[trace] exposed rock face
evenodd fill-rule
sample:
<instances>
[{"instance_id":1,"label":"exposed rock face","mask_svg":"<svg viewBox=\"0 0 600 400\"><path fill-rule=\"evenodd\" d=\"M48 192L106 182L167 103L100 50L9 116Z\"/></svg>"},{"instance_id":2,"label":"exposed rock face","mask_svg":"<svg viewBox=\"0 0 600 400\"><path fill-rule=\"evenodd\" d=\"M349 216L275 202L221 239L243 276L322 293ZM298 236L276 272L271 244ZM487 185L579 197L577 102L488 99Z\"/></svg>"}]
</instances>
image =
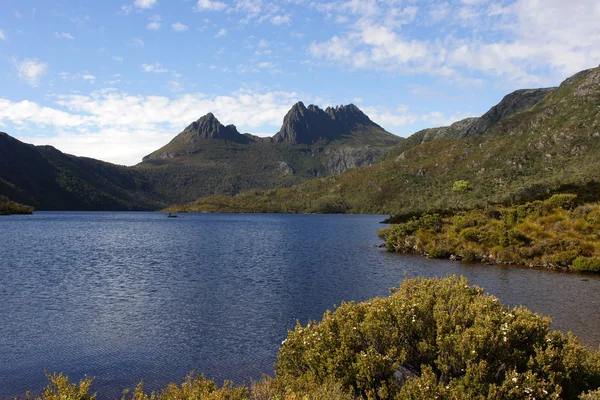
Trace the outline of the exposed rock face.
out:
<instances>
[{"instance_id":1,"label":"exposed rock face","mask_svg":"<svg viewBox=\"0 0 600 400\"><path fill-rule=\"evenodd\" d=\"M284 161L280 161L277 165L278 170L284 175L291 175L295 174L296 171L286 162Z\"/></svg>"},{"instance_id":2,"label":"exposed rock face","mask_svg":"<svg viewBox=\"0 0 600 400\"><path fill-rule=\"evenodd\" d=\"M532 106L538 103L547 95L558 88L543 88L541 89L528 89L518 90L504 97L501 102L493 107L481 117L476 117L466 118L446 127L441 127L425 129L417 132L409 137L405 145L406 148L427 142L435 141L445 139L458 139L483 135L489 128L503 119Z\"/></svg>"},{"instance_id":3,"label":"exposed rock face","mask_svg":"<svg viewBox=\"0 0 600 400\"><path fill-rule=\"evenodd\" d=\"M328 172L332 174L337 174L345 172L347 169L370 165L374 164L377 159L385 150L383 149L371 148L370 146L358 147L343 146L338 148L326 149L324 153L325 155L323 162Z\"/></svg>"},{"instance_id":4,"label":"exposed rock face","mask_svg":"<svg viewBox=\"0 0 600 400\"><path fill-rule=\"evenodd\" d=\"M252 139L247 136L240 134L234 125L223 126L211 112L207 114L191 124L182 131L179 136L187 143L194 143L201 139L219 139L245 143Z\"/></svg>"},{"instance_id":5,"label":"exposed rock face","mask_svg":"<svg viewBox=\"0 0 600 400\"><path fill-rule=\"evenodd\" d=\"M530 107L536 104L544 98L549 93L556 90L558 88L544 88L540 89L526 89L518 90L507 95L495 106L475 121L465 130L457 138L466 137L472 137L481 135L490 127L501 120L519 111Z\"/></svg>"},{"instance_id":6,"label":"exposed rock face","mask_svg":"<svg viewBox=\"0 0 600 400\"><path fill-rule=\"evenodd\" d=\"M456 122L449 126L445 127L430 128L419 131L411 136L412 145L415 145L427 142L443 139L450 139L460 137L480 118L474 117L470 117Z\"/></svg>"},{"instance_id":7,"label":"exposed rock face","mask_svg":"<svg viewBox=\"0 0 600 400\"><path fill-rule=\"evenodd\" d=\"M291 109L284 118L283 124L280 130L273 138L273 142L278 143L305 144L311 145L320 141L328 142L350 136L354 130L360 129L365 126L374 128L384 131L381 127L373 122L357 107L353 104L345 106L328 107L325 111L314 105L305 106L302 102L298 102Z\"/></svg>"}]
</instances>

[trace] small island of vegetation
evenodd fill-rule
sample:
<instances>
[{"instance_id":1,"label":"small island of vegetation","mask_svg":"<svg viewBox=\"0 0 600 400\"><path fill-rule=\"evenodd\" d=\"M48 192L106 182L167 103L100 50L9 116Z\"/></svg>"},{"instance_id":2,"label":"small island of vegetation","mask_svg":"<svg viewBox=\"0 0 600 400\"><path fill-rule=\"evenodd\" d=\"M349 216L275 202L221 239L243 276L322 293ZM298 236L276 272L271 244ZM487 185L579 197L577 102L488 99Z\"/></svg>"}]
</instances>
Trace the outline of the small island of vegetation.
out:
<instances>
[{"instance_id":1,"label":"small island of vegetation","mask_svg":"<svg viewBox=\"0 0 600 400\"><path fill-rule=\"evenodd\" d=\"M0 215L24 214L32 214L33 210L33 207L6 200L0 199Z\"/></svg>"},{"instance_id":2,"label":"small island of vegetation","mask_svg":"<svg viewBox=\"0 0 600 400\"><path fill-rule=\"evenodd\" d=\"M387 249L391 251L422 254L434 258L446 258L503 264L516 264L552 268L560 268L578 271L600 272L600 203L581 203L575 194L557 194L546 200L539 200L516 206L494 206L459 212L443 217L439 214L424 214L380 230L379 235L385 239ZM394 217L389 222L399 222Z\"/></svg>"},{"instance_id":3,"label":"small island of vegetation","mask_svg":"<svg viewBox=\"0 0 600 400\"><path fill-rule=\"evenodd\" d=\"M571 399L600 400L600 354L580 345L573 336L550 330L551 321L522 307L512 308L501 305L497 298L484 293L482 288L470 286L465 278L448 277L443 279L409 278L387 298L378 298L360 303L344 303L334 311L326 312L321 322L312 321L303 327L299 322L283 343L278 355L275 377L266 377L249 385L236 386L227 381L220 389L213 381L197 375L190 375L182 385L172 384L160 392L147 394L141 384L131 392L125 392L122 398L135 400L158 399L164 400L177 399L233 400L302 399L344 400L363 399L515 399ZM50 383L39 399L48 400L62 399L67 400L95 399L96 395L90 394L92 380L86 378L77 384L70 383L65 375L48 375Z\"/></svg>"}]
</instances>

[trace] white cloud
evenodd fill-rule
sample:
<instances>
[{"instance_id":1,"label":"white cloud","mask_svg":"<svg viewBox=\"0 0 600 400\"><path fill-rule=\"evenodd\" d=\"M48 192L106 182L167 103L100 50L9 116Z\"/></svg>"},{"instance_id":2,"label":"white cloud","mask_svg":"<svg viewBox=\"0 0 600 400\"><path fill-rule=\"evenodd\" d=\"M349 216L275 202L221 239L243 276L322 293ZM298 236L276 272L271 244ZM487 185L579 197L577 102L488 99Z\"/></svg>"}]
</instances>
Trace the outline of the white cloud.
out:
<instances>
[{"instance_id":1,"label":"white cloud","mask_svg":"<svg viewBox=\"0 0 600 400\"><path fill-rule=\"evenodd\" d=\"M262 39L258 42L257 46L260 48L266 48L270 46L270 44L267 40L263 39Z\"/></svg>"},{"instance_id":2,"label":"white cloud","mask_svg":"<svg viewBox=\"0 0 600 400\"><path fill-rule=\"evenodd\" d=\"M155 5L157 4L157 0L135 0L133 4L136 8L143 9L147 9L151 8Z\"/></svg>"},{"instance_id":3,"label":"white cloud","mask_svg":"<svg viewBox=\"0 0 600 400\"><path fill-rule=\"evenodd\" d=\"M64 32L54 32L54 37L58 39L66 39L73 40L74 38L70 33Z\"/></svg>"},{"instance_id":4,"label":"white cloud","mask_svg":"<svg viewBox=\"0 0 600 400\"><path fill-rule=\"evenodd\" d=\"M291 19L289 15L276 15L271 18L271 22L275 25L290 25L291 23Z\"/></svg>"},{"instance_id":5,"label":"white cloud","mask_svg":"<svg viewBox=\"0 0 600 400\"><path fill-rule=\"evenodd\" d=\"M92 84L96 83L95 82L96 78L94 75L88 74L86 74L82 76L82 80L83 79L90 82Z\"/></svg>"},{"instance_id":6,"label":"white cloud","mask_svg":"<svg viewBox=\"0 0 600 400\"><path fill-rule=\"evenodd\" d=\"M16 63L16 66L19 77L30 85L34 87L38 85L41 78L48 70L48 63L40 62L36 59L27 59Z\"/></svg>"},{"instance_id":7,"label":"white cloud","mask_svg":"<svg viewBox=\"0 0 600 400\"><path fill-rule=\"evenodd\" d=\"M130 5L122 5L118 12L116 13L119 15L123 15L125 16L131 14L132 10L133 12L133 7Z\"/></svg>"},{"instance_id":8,"label":"white cloud","mask_svg":"<svg viewBox=\"0 0 600 400\"><path fill-rule=\"evenodd\" d=\"M145 42L140 38L133 38L131 41L131 45L137 47L142 48L145 46Z\"/></svg>"},{"instance_id":9,"label":"white cloud","mask_svg":"<svg viewBox=\"0 0 600 400\"><path fill-rule=\"evenodd\" d=\"M240 90L229 95L209 95L198 93L181 95L176 97L150 96L135 96L113 90L99 90L86 95L62 95L57 97L55 108L43 107L29 101L15 102L0 98L0 123L9 122L25 127L29 125L44 127L45 136L19 136L20 140L37 144L50 144L65 152L128 165L138 163L143 156L161 147L192 122L212 111L223 124L236 124L241 132L248 131L267 126L273 135L279 128L285 114L298 98L298 94L293 92L269 92L261 93L248 90ZM57 133L48 133L53 127Z\"/></svg>"},{"instance_id":10,"label":"white cloud","mask_svg":"<svg viewBox=\"0 0 600 400\"><path fill-rule=\"evenodd\" d=\"M3 30L1 28L0 30L0 40L6 40L6 37Z\"/></svg>"},{"instance_id":11,"label":"white cloud","mask_svg":"<svg viewBox=\"0 0 600 400\"><path fill-rule=\"evenodd\" d=\"M221 11L227 8L227 4L223 2L214 0L198 0L195 9L197 11L206 11L204 10L213 11Z\"/></svg>"},{"instance_id":12,"label":"white cloud","mask_svg":"<svg viewBox=\"0 0 600 400\"><path fill-rule=\"evenodd\" d=\"M215 35L214 37L216 38L221 37L226 35L227 31L225 28L221 28Z\"/></svg>"},{"instance_id":13,"label":"white cloud","mask_svg":"<svg viewBox=\"0 0 600 400\"><path fill-rule=\"evenodd\" d=\"M181 32L186 31L190 28L189 27L180 22L175 22L177 23L172 24L172 28L174 31Z\"/></svg>"},{"instance_id":14,"label":"white cloud","mask_svg":"<svg viewBox=\"0 0 600 400\"><path fill-rule=\"evenodd\" d=\"M168 72L168 69L162 67L160 63L155 63L153 64L143 64L142 67L142 71L146 72L157 73L163 73Z\"/></svg>"},{"instance_id":15,"label":"white cloud","mask_svg":"<svg viewBox=\"0 0 600 400\"><path fill-rule=\"evenodd\" d=\"M21 19L22 17L22 15L20 11L15 9L14 11L13 9L13 15L16 17L14 18Z\"/></svg>"},{"instance_id":16,"label":"white cloud","mask_svg":"<svg viewBox=\"0 0 600 400\"><path fill-rule=\"evenodd\" d=\"M262 62L258 64L259 69L260 68L269 68L269 69L274 67L274 64L271 62Z\"/></svg>"},{"instance_id":17,"label":"white cloud","mask_svg":"<svg viewBox=\"0 0 600 400\"><path fill-rule=\"evenodd\" d=\"M445 78L460 84L477 81L465 77L481 73L523 85L544 85L554 82L580 70L597 65L600 58L600 25L598 21L598 2L594 0L581 0L574 4L558 0L516 0L511 3L474 0L434 3L421 11L415 6L401 7L398 1L379 1L340 0L332 3L311 3L311 7L332 17L352 18L349 29L328 39L314 42L308 48L310 54L315 58L333 62L352 68L398 71L404 73L422 73ZM443 29L432 31L433 35L415 36L403 26L410 24L428 25L442 23Z\"/></svg>"},{"instance_id":18,"label":"white cloud","mask_svg":"<svg viewBox=\"0 0 600 400\"><path fill-rule=\"evenodd\" d=\"M153 16L148 18L149 21L151 21L147 24L146 29L151 30L159 30L161 27L161 16L159 15L155 15Z\"/></svg>"}]
</instances>

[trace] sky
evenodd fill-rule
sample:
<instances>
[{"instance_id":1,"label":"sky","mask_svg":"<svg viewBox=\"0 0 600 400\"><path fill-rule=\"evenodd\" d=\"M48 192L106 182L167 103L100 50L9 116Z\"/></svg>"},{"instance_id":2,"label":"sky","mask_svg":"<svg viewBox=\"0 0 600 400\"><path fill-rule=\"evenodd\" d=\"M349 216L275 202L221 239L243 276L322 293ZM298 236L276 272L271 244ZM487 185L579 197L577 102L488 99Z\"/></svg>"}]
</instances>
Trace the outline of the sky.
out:
<instances>
[{"instance_id":1,"label":"sky","mask_svg":"<svg viewBox=\"0 0 600 400\"><path fill-rule=\"evenodd\" d=\"M555 86L573 73L600 65L600 3L596 0L338 0L322 1L300 0L146 0L60 1L0 0L0 130L28 143L52 145L64 152L134 166L145 155L163 146L192 122L211 111L224 125L235 124L240 131L269 137L278 131L286 113L297 100L324 107L353 103L389 132L405 137L423 128L447 125L465 117L481 115L515 89Z\"/></svg>"}]
</instances>

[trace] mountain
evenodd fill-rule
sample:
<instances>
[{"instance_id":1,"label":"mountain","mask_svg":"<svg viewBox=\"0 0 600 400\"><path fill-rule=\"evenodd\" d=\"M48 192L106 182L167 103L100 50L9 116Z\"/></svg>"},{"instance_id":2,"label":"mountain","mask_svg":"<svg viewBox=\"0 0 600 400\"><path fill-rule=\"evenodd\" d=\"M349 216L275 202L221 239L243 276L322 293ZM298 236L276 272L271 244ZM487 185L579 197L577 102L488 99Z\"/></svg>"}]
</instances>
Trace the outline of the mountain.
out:
<instances>
[{"instance_id":1,"label":"mountain","mask_svg":"<svg viewBox=\"0 0 600 400\"><path fill-rule=\"evenodd\" d=\"M303 102L297 102L286 115L280 131L271 138L263 138L246 133L239 133L234 125L224 126L211 112L192 123L166 145L145 157L134 169L144 175L161 196L177 198L176 202L185 203L205 195L220 194L232 195L248 189L267 189L290 186L321 176L342 172L348 169L373 164L385 151L404 140L388 132L372 121L355 105L340 106L323 110L314 105L304 106Z\"/></svg>"},{"instance_id":2,"label":"mountain","mask_svg":"<svg viewBox=\"0 0 600 400\"><path fill-rule=\"evenodd\" d=\"M600 67L577 73L556 88L520 90L508 95L481 117L467 119L446 127L424 130L416 133L388 151L382 161L372 166L352 169L341 174L274 191L245 193L232 197L217 196L198 199L182 209L193 211L324 212L382 213L410 215L428 211L469 208L494 203L515 203L547 197L558 191L576 192L586 199L600 197L600 185L597 172L600 168Z\"/></svg>"},{"instance_id":3,"label":"mountain","mask_svg":"<svg viewBox=\"0 0 600 400\"><path fill-rule=\"evenodd\" d=\"M398 139L384 130L353 104L345 106L329 107L323 110L314 105L304 106L303 102L297 102L286 115L281 130L271 139L275 143L304 144L313 145L320 142L325 143L336 141L351 141L363 144L390 146L398 143Z\"/></svg>"},{"instance_id":4,"label":"mountain","mask_svg":"<svg viewBox=\"0 0 600 400\"><path fill-rule=\"evenodd\" d=\"M297 103L284 119L282 129L272 138L263 138L238 131L234 125L225 126L211 113L193 122L163 147L143 158L142 162L133 167L123 167L88 158L71 156L49 146L34 146L23 143L4 133L0 134L0 196L42 209L85 210L122 210L155 209L171 204L182 204L202 196L218 194L235 194L251 188L266 189L289 186L352 168L375 163L379 156L403 139L389 133L373 122L354 105L327 108L325 112L312 104L307 108L301 103Z\"/></svg>"},{"instance_id":5,"label":"mountain","mask_svg":"<svg viewBox=\"0 0 600 400\"><path fill-rule=\"evenodd\" d=\"M0 196L41 209L54 210L152 210L166 203L166 199L159 199L145 181L144 177L133 169L92 159L67 155L50 146L35 146L23 143L0 131Z\"/></svg>"}]
</instances>

